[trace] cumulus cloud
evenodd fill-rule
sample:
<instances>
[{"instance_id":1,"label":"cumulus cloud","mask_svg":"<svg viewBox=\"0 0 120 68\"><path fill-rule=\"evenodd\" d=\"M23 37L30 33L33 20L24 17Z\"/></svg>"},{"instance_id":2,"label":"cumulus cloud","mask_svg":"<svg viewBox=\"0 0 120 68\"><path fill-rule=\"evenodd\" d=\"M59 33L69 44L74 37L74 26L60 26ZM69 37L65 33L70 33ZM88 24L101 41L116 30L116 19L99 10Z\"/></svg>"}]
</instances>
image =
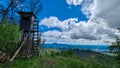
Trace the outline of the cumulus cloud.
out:
<instances>
[{"instance_id":1,"label":"cumulus cloud","mask_svg":"<svg viewBox=\"0 0 120 68\"><path fill-rule=\"evenodd\" d=\"M95 41L103 39L105 37L114 37L116 32L115 31L115 30L108 27L107 24L103 23L105 24L101 23L96 23L90 22L80 21L79 22L77 18L72 18L62 21L61 21L56 17L52 17L54 16L47 18L43 19L40 23L40 27L42 25L50 27L57 27L61 29L63 31L61 32L56 30L50 31L46 31L48 32L43 33L43 36L49 38L47 37L51 37L57 40L62 40L67 41L65 40L69 41L67 40L72 41L74 41L79 42L77 41L75 40L80 40L79 43L84 40L84 41L87 40L87 41L89 40L93 40ZM105 21L100 20L103 22ZM54 25L51 25L52 24Z\"/></svg>"},{"instance_id":2,"label":"cumulus cloud","mask_svg":"<svg viewBox=\"0 0 120 68\"><path fill-rule=\"evenodd\" d=\"M100 39L100 36L96 36L98 35L96 32L96 30L94 26L96 26L96 24L92 24L84 22L79 22L79 25L78 26L74 25L71 30L71 39L84 39L95 40ZM76 24L76 23L75 22L75 24ZM98 28L99 28L99 27L98 26Z\"/></svg>"},{"instance_id":3,"label":"cumulus cloud","mask_svg":"<svg viewBox=\"0 0 120 68\"><path fill-rule=\"evenodd\" d=\"M47 37L52 37L52 40L57 40L58 42L63 41L61 42L66 42L83 43L87 43L85 42L90 43L88 42L93 43L105 43L102 41L107 40L112 40L117 34L118 36L118 34L115 28L119 27L120 23L120 19L119 21L120 15L120 6L119 8L120 4L119 5L120 1L120 0L103 0L105 1L99 0L82 0L84 1L80 0L67 0L65 1L69 4L67 5L75 5L73 6L80 5L82 2L82 10L81 8L82 12L90 19L86 22L87 21L78 21L78 18L73 18L67 19L62 21L60 20L56 17L52 16L48 18L44 18L42 21L41 19L40 26L42 25L50 27L48 28L53 27L57 27L61 29L63 31L61 32L56 30L50 31L46 31L48 32L43 33L43 36L49 39L50 42L50 38Z\"/></svg>"},{"instance_id":4,"label":"cumulus cloud","mask_svg":"<svg viewBox=\"0 0 120 68\"><path fill-rule=\"evenodd\" d=\"M98 23L100 24L97 23L87 22L88 23L84 22L81 21L77 23L74 23L74 25L71 30L71 38L74 39L82 39L80 38L84 39L95 40L99 40L105 37L106 36L107 37L111 37L111 38L115 36L116 31L115 30L110 28L105 24Z\"/></svg>"},{"instance_id":5,"label":"cumulus cloud","mask_svg":"<svg viewBox=\"0 0 120 68\"><path fill-rule=\"evenodd\" d=\"M83 0L66 0L66 3L69 5L75 5L73 6L81 5L81 4Z\"/></svg>"},{"instance_id":6,"label":"cumulus cloud","mask_svg":"<svg viewBox=\"0 0 120 68\"><path fill-rule=\"evenodd\" d=\"M60 28L64 31L68 31L69 29L69 24L75 22L79 21L78 20L78 18L72 18L62 21L61 21L56 17L52 16L48 18L44 18L39 25L44 25L50 27L48 28L52 27L56 27Z\"/></svg>"},{"instance_id":7,"label":"cumulus cloud","mask_svg":"<svg viewBox=\"0 0 120 68\"><path fill-rule=\"evenodd\" d=\"M44 33L45 38L46 37L59 38L59 37L62 33L58 31L54 30L52 31L48 31Z\"/></svg>"},{"instance_id":8,"label":"cumulus cloud","mask_svg":"<svg viewBox=\"0 0 120 68\"><path fill-rule=\"evenodd\" d=\"M83 0L82 9L81 9L84 14L89 18L91 16L90 7L93 2L93 0Z\"/></svg>"},{"instance_id":9,"label":"cumulus cloud","mask_svg":"<svg viewBox=\"0 0 120 68\"><path fill-rule=\"evenodd\" d=\"M105 22L106 20L106 22L110 27L115 28L119 27L120 23L119 17L120 19L120 12L119 14L120 10L120 6L119 8L120 4L119 5L120 1L120 0L110 0L112 1L108 0L103 0L105 1L99 0L93 0L93 2L91 1L93 3L87 2L84 1L82 12L83 10L83 14L84 12L85 14L90 16L90 20L94 21L93 20L96 22L98 22L103 23L99 21L99 19L103 19Z\"/></svg>"}]
</instances>

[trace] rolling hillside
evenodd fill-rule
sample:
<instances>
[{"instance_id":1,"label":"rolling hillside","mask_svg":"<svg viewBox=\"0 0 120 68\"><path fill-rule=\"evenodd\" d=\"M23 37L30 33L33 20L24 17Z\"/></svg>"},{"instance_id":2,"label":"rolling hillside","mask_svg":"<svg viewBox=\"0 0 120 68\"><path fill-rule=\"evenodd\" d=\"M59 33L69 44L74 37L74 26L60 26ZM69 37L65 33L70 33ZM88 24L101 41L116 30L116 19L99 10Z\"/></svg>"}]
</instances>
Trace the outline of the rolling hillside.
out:
<instances>
[{"instance_id":1,"label":"rolling hillside","mask_svg":"<svg viewBox=\"0 0 120 68\"><path fill-rule=\"evenodd\" d=\"M10 66L10 68L118 68L119 65L117 63L115 59L114 61L114 57L109 56L101 54L102 53L95 52L88 50L72 50L59 52L61 51L54 49L44 49L46 50L42 50L42 52L41 56L27 59L19 59L19 58L14 61ZM4 65L2 65L1 68L3 68L2 66Z\"/></svg>"}]
</instances>

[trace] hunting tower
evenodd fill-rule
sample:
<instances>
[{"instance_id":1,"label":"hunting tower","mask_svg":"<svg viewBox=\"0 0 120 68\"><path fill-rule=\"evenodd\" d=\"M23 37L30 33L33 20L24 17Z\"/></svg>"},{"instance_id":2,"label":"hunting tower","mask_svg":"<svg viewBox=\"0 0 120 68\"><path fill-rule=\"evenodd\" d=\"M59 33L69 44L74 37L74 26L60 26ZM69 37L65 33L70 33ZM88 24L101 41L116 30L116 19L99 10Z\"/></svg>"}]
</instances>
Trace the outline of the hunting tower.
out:
<instances>
[{"instance_id":1,"label":"hunting tower","mask_svg":"<svg viewBox=\"0 0 120 68\"><path fill-rule=\"evenodd\" d=\"M40 53L38 51L40 50L38 50L40 45L41 37L40 38L41 35L39 31L39 25L37 24L39 24L37 20L36 22L36 16L32 13L34 12L18 12L20 15L20 30L23 31L23 35L20 37L22 37L22 41L20 42L23 42L25 37L28 35L25 45L23 46L21 51L21 55L23 55L27 56L32 54L32 56L36 56Z\"/></svg>"},{"instance_id":2,"label":"hunting tower","mask_svg":"<svg viewBox=\"0 0 120 68\"><path fill-rule=\"evenodd\" d=\"M20 30L23 30L25 32L33 31L33 26L35 19L36 21L36 16L31 12L18 12L20 15Z\"/></svg>"}]
</instances>

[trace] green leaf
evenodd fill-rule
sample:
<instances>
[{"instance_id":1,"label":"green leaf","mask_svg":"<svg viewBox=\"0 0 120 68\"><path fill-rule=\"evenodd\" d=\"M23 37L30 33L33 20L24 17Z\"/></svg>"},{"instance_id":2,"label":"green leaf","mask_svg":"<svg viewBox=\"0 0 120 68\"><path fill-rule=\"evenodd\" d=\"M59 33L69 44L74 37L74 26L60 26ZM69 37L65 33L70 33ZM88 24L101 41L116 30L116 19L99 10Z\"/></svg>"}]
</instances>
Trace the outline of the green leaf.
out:
<instances>
[{"instance_id":1,"label":"green leaf","mask_svg":"<svg viewBox=\"0 0 120 68\"><path fill-rule=\"evenodd\" d=\"M8 24L4 24L4 22L7 22L5 21L2 23L0 23L0 44L1 42L0 46L0 50L5 51L3 52L8 52L14 49L18 43L20 39L21 33L19 30L19 26L17 25L12 24L14 23L8 23L10 24L6 23Z\"/></svg>"}]
</instances>

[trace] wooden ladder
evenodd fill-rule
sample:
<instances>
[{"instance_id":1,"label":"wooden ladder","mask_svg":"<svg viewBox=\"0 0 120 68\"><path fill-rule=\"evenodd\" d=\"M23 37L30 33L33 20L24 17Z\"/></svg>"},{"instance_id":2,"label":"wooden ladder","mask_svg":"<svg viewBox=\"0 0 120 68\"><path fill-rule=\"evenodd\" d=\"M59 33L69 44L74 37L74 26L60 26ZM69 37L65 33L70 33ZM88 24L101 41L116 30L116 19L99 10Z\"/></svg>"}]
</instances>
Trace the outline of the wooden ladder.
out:
<instances>
[{"instance_id":1,"label":"wooden ladder","mask_svg":"<svg viewBox=\"0 0 120 68\"><path fill-rule=\"evenodd\" d=\"M36 21L33 25L34 25L33 28L33 54L34 56L38 56L39 54L39 43L41 42L38 42L39 30L39 25Z\"/></svg>"}]
</instances>

